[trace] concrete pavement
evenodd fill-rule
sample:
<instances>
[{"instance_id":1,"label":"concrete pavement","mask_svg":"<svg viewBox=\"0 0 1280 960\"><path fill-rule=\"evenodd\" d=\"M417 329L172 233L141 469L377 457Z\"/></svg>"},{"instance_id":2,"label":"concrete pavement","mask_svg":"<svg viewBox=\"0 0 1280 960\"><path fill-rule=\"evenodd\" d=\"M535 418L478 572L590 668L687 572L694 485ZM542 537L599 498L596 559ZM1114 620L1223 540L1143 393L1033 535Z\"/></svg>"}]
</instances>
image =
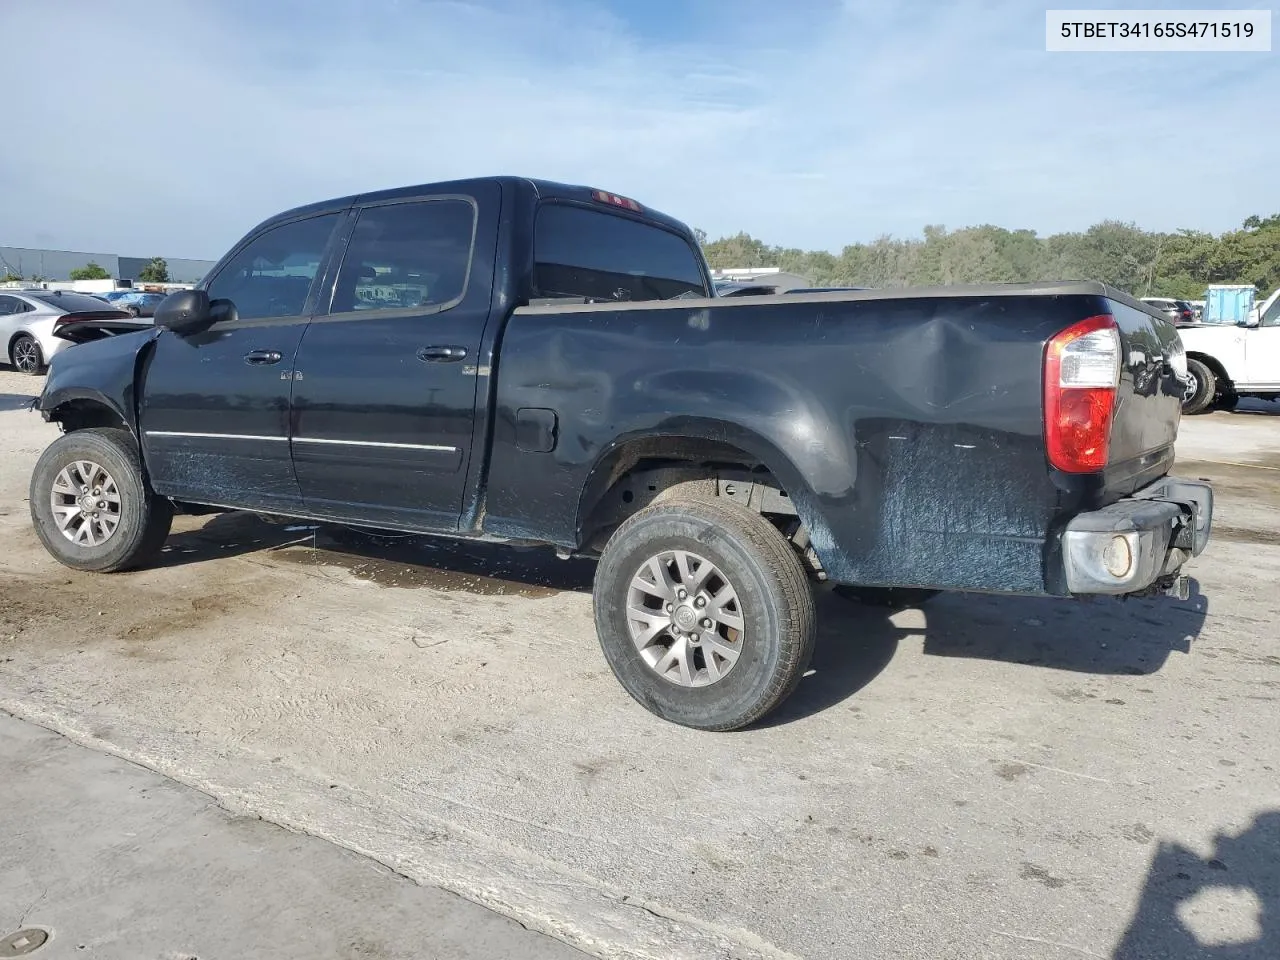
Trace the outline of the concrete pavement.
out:
<instances>
[{"instance_id":1,"label":"concrete pavement","mask_svg":"<svg viewBox=\"0 0 1280 960\"><path fill-rule=\"evenodd\" d=\"M251 815L232 815L203 793L124 760L82 747L38 726L0 712L0 957L8 957L4 938L26 928L31 944L44 932L52 933L48 942L28 955L38 960L112 960L238 958L348 960L448 958L452 960L582 960L581 952L455 895L408 880L372 860L315 837L291 832Z\"/></svg>"}]
</instances>

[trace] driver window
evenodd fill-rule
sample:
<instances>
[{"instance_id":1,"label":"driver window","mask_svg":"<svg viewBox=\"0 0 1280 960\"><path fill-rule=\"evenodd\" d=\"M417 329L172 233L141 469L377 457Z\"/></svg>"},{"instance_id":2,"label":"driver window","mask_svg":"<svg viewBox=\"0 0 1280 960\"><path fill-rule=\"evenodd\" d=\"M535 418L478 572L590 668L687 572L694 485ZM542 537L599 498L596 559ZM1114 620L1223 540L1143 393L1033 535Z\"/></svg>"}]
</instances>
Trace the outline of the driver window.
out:
<instances>
[{"instance_id":1,"label":"driver window","mask_svg":"<svg viewBox=\"0 0 1280 960\"><path fill-rule=\"evenodd\" d=\"M212 280L207 289L211 299L227 298L235 304L237 320L300 316L303 312L308 293L319 269L324 252L339 215L332 213L308 219L290 222L271 229L255 238Z\"/></svg>"},{"instance_id":2,"label":"driver window","mask_svg":"<svg viewBox=\"0 0 1280 960\"><path fill-rule=\"evenodd\" d=\"M1264 315L1260 319L1260 326L1267 327L1280 327L1280 298L1277 298L1270 306Z\"/></svg>"}]
</instances>

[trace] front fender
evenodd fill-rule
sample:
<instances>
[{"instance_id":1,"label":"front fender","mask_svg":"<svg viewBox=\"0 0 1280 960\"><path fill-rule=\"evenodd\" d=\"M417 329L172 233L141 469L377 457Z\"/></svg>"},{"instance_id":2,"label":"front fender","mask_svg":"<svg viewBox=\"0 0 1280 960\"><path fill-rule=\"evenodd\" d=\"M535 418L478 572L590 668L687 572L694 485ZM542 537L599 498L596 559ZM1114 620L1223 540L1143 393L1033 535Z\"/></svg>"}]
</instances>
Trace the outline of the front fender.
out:
<instances>
[{"instance_id":1,"label":"front fender","mask_svg":"<svg viewBox=\"0 0 1280 960\"><path fill-rule=\"evenodd\" d=\"M163 332L159 329L152 329L72 346L59 352L51 361L44 388L36 406L46 421L59 420L58 411L73 402L86 402L101 405L116 415L136 436L138 429L138 397L141 365L154 339Z\"/></svg>"},{"instance_id":2,"label":"front fender","mask_svg":"<svg viewBox=\"0 0 1280 960\"><path fill-rule=\"evenodd\" d=\"M1240 382L1246 379L1244 365L1247 330L1235 326L1219 325L1206 325L1193 328L1185 327L1177 330L1187 356L1202 358L1221 368L1227 377L1234 382Z\"/></svg>"}]
</instances>

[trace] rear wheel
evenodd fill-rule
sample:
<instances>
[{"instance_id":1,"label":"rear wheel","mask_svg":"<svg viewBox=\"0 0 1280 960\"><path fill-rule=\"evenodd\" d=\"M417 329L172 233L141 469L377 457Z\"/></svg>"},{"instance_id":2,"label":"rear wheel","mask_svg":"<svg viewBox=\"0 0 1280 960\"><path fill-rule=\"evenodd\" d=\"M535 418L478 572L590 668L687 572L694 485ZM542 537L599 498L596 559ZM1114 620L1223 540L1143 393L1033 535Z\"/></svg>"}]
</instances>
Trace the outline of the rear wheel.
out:
<instances>
[{"instance_id":1,"label":"rear wheel","mask_svg":"<svg viewBox=\"0 0 1280 960\"><path fill-rule=\"evenodd\" d=\"M21 334L13 340L10 349L10 360L12 365L18 372L33 376L38 375L44 371L45 363L42 350L35 338L27 334Z\"/></svg>"},{"instance_id":2,"label":"rear wheel","mask_svg":"<svg viewBox=\"0 0 1280 960\"><path fill-rule=\"evenodd\" d=\"M29 500L34 529L48 551L64 565L85 571L110 572L138 567L159 551L170 529L173 504L149 491L131 435L120 429L96 428L72 432L55 440L40 457L31 478Z\"/></svg>"},{"instance_id":3,"label":"rear wheel","mask_svg":"<svg viewBox=\"0 0 1280 960\"><path fill-rule=\"evenodd\" d=\"M895 609L903 609L919 606L938 595L941 591L922 588L898 587L865 587L840 584L833 587L833 592L840 597L867 605Z\"/></svg>"},{"instance_id":4,"label":"rear wheel","mask_svg":"<svg viewBox=\"0 0 1280 960\"><path fill-rule=\"evenodd\" d=\"M1216 376L1208 366L1196 359L1187 359L1187 380L1184 390L1182 408L1183 414L1192 415L1204 412L1210 407L1216 394L1217 388Z\"/></svg>"},{"instance_id":5,"label":"rear wheel","mask_svg":"<svg viewBox=\"0 0 1280 960\"><path fill-rule=\"evenodd\" d=\"M747 726L774 710L795 689L812 656L815 636L814 600L805 570L786 538L764 517L742 508L701 499L672 498L652 505L629 518L609 539L597 568L593 596L597 632L606 660L621 684L639 703L658 716L681 725L725 732Z\"/></svg>"}]
</instances>

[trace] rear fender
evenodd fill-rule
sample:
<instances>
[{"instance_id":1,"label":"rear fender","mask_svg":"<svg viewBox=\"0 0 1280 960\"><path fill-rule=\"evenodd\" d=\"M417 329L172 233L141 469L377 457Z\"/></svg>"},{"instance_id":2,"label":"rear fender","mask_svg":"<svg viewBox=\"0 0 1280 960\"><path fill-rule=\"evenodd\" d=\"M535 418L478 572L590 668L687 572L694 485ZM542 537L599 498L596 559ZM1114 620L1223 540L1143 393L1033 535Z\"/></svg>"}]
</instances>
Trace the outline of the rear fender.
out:
<instances>
[{"instance_id":1,"label":"rear fender","mask_svg":"<svg viewBox=\"0 0 1280 960\"><path fill-rule=\"evenodd\" d=\"M785 416L757 410L748 423L694 416L671 417L652 427L634 430L615 439L597 459L590 472L579 499L576 533L579 546L590 532L584 528L600 500L628 468L629 453L639 447L658 450L669 449L680 460L720 460L726 447L739 449L753 462L762 465L789 497L820 559L835 549L834 539L821 507L852 497L857 459L845 449L845 437L830 425L790 404Z\"/></svg>"}]
</instances>

